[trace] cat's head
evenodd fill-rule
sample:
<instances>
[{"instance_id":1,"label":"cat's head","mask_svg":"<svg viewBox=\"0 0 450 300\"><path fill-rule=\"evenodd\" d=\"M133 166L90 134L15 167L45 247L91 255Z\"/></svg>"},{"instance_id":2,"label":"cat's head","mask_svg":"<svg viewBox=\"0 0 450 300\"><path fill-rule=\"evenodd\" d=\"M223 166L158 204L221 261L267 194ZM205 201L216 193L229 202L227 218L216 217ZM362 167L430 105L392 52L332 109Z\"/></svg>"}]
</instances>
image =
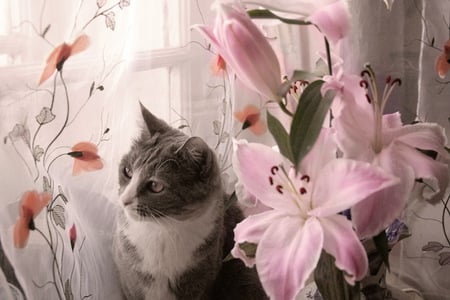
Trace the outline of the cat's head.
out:
<instances>
[{"instance_id":1,"label":"cat's head","mask_svg":"<svg viewBox=\"0 0 450 300\"><path fill-rule=\"evenodd\" d=\"M156 117L141 105L141 110L145 125L140 136L134 143L131 149L122 159L119 171L120 195L120 201L127 213L132 219L144 221L166 216L177 219L182 219L190 217L200 212L211 204L211 201L218 201L217 196L221 194L221 185L220 172L214 153L200 137L189 137Z\"/></svg>"}]
</instances>

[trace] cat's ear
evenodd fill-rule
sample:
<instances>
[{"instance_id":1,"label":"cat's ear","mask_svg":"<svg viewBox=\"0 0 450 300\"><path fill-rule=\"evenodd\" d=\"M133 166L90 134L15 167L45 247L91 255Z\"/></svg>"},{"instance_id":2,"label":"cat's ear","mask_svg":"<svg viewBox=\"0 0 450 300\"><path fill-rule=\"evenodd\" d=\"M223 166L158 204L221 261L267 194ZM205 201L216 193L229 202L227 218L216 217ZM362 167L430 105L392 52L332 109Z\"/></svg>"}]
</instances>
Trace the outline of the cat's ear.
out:
<instances>
[{"instance_id":1,"label":"cat's ear","mask_svg":"<svg viewBox=\"0 0 450 300\"><path fill-rule=\"evenodd\" d=\"M172 129L167 123L153 115L140 101L140 107L143 119L148 130L151 135L155 134L156 133L164 133L168 131L173 130Z\"/></svg>"},{"instance_id":2,"label":"cat's ear","mask_svg":"<svg viewBox=\"0 0 450 300\"><path fill-rule=\"evenodd\" d=\"M190 137L182 146L179 150L186 160L193 166L198 169L198 174L202 177L207 178L211 176L211 171L215 169L216 165L216 160L215 155L209 147L204 140L199 137Z\"/></svg>"}]
</instances>

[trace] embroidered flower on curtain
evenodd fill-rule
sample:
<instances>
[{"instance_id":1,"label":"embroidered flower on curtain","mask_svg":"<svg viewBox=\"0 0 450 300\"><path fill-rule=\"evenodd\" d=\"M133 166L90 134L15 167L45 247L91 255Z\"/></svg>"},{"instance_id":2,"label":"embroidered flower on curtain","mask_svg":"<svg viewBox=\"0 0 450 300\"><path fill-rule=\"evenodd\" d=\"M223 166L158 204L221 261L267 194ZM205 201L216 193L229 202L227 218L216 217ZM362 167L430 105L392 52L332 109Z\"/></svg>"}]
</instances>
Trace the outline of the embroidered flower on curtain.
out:
<instances>
[{"instance_id":1,"label":"embroidered flower on curtain","mask_svg":"<svg viewBox=\"0 0 450 300\"><path fill-rule=\"evenodd\" d=\"M72 44L68 44L64 43L54 49L50 54L46 62L46 65L41 75L38 85L42 84L45 81L53 74L56 70L61 71L64 63L69 57L78 53L85 50L89 45L89 39L87 35L83 34L78 37Z\"/></svg>"},{"instance_id":2,"label":"embroidered flower on curtain","mask_svg":"<svg viewBox=\"0 0 450 300\"><path fill-rule=\"evenodd\" d=\"M31 190L24 193L21 199L19 208L20 210L19 216L14 227L13 232L14 246L17 248L23 248L27 245L30 230L34 230L34 219L49 202L52 198L51 194L47 192L43 192L39 193L35 190Z\"/></svg>"},{"instance_id":3,"label":"embroidered flower on curtain","mask_svg":"<svg viewBox=\"0 0 450 300\"><path fill-rule=\"evenodd\" d=\"M99 170L103 168L103 163L100 157L97 153L98 153L98 149L96 145L89 142L80 142L72 147L72 151L67 154L74 158L73 169L73 175L77 175L84 171L92 171Z\"/></svg>"}]
</instances>

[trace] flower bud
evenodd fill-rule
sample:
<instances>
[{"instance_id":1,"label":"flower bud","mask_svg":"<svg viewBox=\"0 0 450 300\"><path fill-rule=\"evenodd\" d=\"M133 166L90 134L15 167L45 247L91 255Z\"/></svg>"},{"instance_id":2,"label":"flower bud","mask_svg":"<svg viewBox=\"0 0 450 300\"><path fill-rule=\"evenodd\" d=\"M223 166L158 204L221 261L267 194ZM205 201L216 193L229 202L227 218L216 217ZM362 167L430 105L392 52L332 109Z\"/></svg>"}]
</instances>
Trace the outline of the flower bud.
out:
<instances>
[{"instance_id":1,"label":"flower bud","mask_svg":"<svg viewBox=\"0 0 450 300\"><path fill-rule=\"evenodd\" d=\"M268 41L246 13L246 12L235 6L228 4L217 4L217 14L214 28L202 25L198 25L194 27L214 46L227 63L234 71L239 79L248 87L263 95L270 100L279 100L281 97L279 90L281 85L281 73L279 63L275 53Z\"/></svg>"}]
</instances>

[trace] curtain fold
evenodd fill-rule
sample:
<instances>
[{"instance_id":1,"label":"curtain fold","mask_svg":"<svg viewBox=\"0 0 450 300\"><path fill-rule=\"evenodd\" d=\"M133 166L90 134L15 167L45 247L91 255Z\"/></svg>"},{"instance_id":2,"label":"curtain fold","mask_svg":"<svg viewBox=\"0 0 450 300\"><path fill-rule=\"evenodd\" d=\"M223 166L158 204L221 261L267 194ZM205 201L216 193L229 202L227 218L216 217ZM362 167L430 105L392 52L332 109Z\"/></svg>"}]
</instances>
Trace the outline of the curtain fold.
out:
<instances>
[{"instance_id":1,"label":"curtain fold","mask_svg":"<svg viewBox=\"0 0 450 300\"><path fill-rule=\"evenodd\" d=\"M352 31L342 46L347 72L359 73L365 63L370 63L375 72L380 89L384 88L385 81L388 76L401 79L402 83L390 97L387 112L401 111L403 123L418 121L437 123L446 129L447 139L450 135L450 89L447 85L448 78L439 78L436 68L436 62L444 50L444 46L449 38L449 23L450 1L428 1L424 0L406 1L397 0L393 2L392 11L388 11L383 1L366 1L350 0L349 5L352 17ZM425 299L450 299L450 281L449 277L450 271L449 250L450 215L448 207L449 197L447 192L446 197L434 205L411 198L402 220L408 226L411 236L400 242L393 250L390 256L391 270L388 277L391 286L419 291Z\"/></svg>"}]
</instances>

